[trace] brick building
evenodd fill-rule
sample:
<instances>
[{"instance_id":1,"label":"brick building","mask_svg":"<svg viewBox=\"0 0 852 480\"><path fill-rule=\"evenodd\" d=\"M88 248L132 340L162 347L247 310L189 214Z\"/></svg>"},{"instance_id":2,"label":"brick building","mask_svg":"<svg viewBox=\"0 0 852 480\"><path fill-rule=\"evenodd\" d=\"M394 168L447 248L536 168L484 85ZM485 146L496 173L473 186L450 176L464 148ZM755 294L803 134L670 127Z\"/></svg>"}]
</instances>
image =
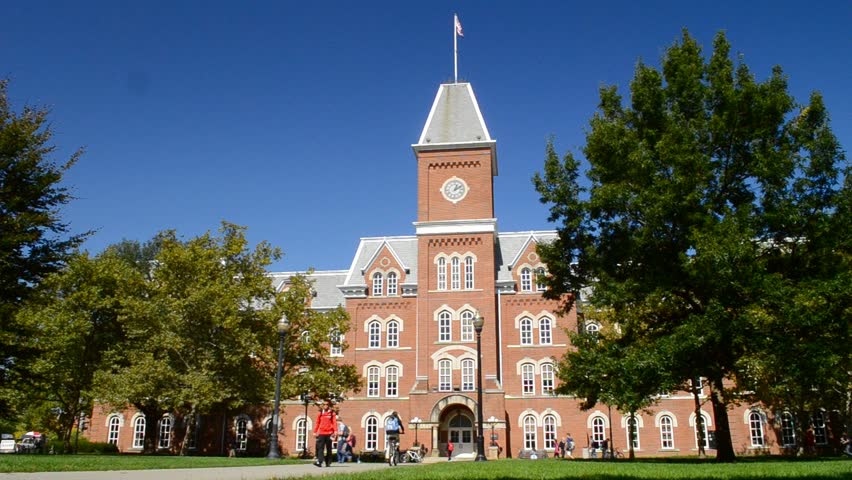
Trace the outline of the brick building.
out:
<instances>
[{"instance_id":1,"label":"brick building","mask_svg":"<svg viewBox=\"0 0 852 480\"><path fill-rule=\"evenodd\" d=\"M490 136L469 83L441 84L415 150L418 180L418 212L413 236L362 238L348 270L314 272L314 309L330 309L344 304L353 325L345 340L350 345L346 352L330 352L355 365L365 380L361 392L347 395L340 407L341 417L358 437L357 451L381 450L385 448L384 419L394 410L399 412L406 426L403 447L419 441L434 455L444 453L448 438L455 444L455 455L473 456L476 450L477 389L475 317L478 313L485 321L481 332L484 434L488 456L518 456L522 450L551 450L569 431L577 442L576 456L595 441L612 436L616 448L628 451L628 417L603 405L581 412L575 399L553 395L555 362L570 345L565 331L578 329L577 315L556 316L557 303L542 297L536 274L547 271L536 253L536 245L555 238L554 231L498 232L494 208L493 178L498 172L496 141ZM633 441L638 456L696 454L694 396L687 391L664 396L652 412L636 415L637 434ZM199 419L199 437L190 439L194 449L207 454L223 454L230 446L257 453L265 451L269 407ZM791 418L775 418L760 409L742 405L729 413L734 446L738 453L777 451L794 441ZM89 438L117 443L123 452L140 448L146 419L138 413L95 411ZM313 448L312 430L316 409L311 405L305 418L305 404L296 399L283 401L278 444L291 455ZM180 418L158 418L159 447L175 450L184 430ZM713 431L713 416L708 402L701 406L707 430ZM283 289L292 273L271 274L276 286ZM816 438L826 443L824 422Z\"/></svg>"}]
</instances>

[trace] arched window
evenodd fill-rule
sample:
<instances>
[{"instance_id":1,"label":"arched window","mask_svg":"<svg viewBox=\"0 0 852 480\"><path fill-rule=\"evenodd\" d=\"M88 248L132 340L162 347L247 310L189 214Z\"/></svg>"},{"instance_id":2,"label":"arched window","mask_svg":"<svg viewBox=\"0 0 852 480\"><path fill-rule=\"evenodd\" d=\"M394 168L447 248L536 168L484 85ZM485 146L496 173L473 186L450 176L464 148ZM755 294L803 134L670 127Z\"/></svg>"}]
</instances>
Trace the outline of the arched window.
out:
<instances>
[{"instance_id":1,"label":"arched window","mask_svg":"<svg viewBox=\"0 0 852 480\"><path fill-rule=\"evenodd\" d=\"M307 420L304 418L300 418L296 424L296 438L295 451L305 451L307 443Z\"/></svg>"},{"instance_id":2,"label":"arched window","mask_svg":"<svg viewBox=\"0 0 852 480\"><path fill-rule=\"evenodd\" d=\"M792 414L789 412L783 412L781 415L782 446L791 447L796 445L795 425L794 423Z\"/></svg>"},{"instance_id":3,"label":"arched window","mask_svg":"<svg viewBox=\"0 0 852 480\"><path fill-rule=\"evenodd\" d=\"M523 318L520 322L520 345L532 345L532 320L528 318Z\"/></svg>"},{"instance_id":4,"label":"arched window","mask_svg":"<svg viewBox=\"0 0 852 480\"><path fill-rule=\"evenodd\" d=\"M521 270L521 292L532 292L532 274L529 268L526 267Z\"/></svg>"},{"instance_id":5,"label":"arched window","mask_svg":"<svg viewBox=\"0 0 852 480\"><path fill-rule=\"evenodd\" d=\"M640 449L639 434L639 427L637 419L633 416L627 416L627 436L628 446L632 442L634 451Z\"/></svg>"},{"instance_id":6,"label":"arched window","mask_svg":"<svg viewBox=\"0 0 852 480\"><path fill-rule=\"evenodd\" d=\"M450 312L446 311L441 311L438 316L439 326L439 342L448 342L452 340L451 329L451 316Z\"/></svg>"},{"instance_id":7,"label":"arched window","mask_svg":"<svg viewBox=\"0 0 852 480\"><path fill-rule=\"evenodd\" d=\"M167 449L170 447L170 443L172 427L172 420L170 416L164 416L160 421L159 431L158 448L161 449Z\"/></svg>"},{"instance_id":8,"label":"arched window","mask_svg":"<svg viewBox=\"0 0 852 480\"><path fill-rule=\"evenodd\" d=\"M343 339L342 336L338 330L333 330L329 333L330 355L333 356L342 356L342 343Z\"/></svg>"},{"instance_id":9,"label":"arched window","mask_svg":"<svg viewBox=\"0 0 852 480\"><path fill-rule=\"evenodd\" d=\"M440 257L437 263L437 290L447 290L447 271L446 258Z\"/></svg>"},{"instance_id":10,"label":"arched window","mask_svg":"<svg viewBox=\"0 0 852 480\"><path fill-rule=\"evenodd\" d=\"M673 434L673 421L671 417L667 415L663 415L665 416L660 417L659 424L660 424L661 446L662 449L674 449Z\"/></svg>"},{"instance_id":11,"label":"arched window","mask_svg":"<svg viewBox=\"0 0 852 480\"><path fill-rule=\"evenodd\" d=\"M551 415L546 415L543 419L544 447L547 450L555 450L557 442L556 425L556 420L555 416Z\"/></svg>"},{"instance_id":12,"label":"arched window","mask_svg":"<svg viewBox=\"0 0 852 480\"><path fill-rule=\"evenodd\" d=\"M379 397L379 382L380 370L378 366L370 366L367 370L367 397Z\"/></svg>"},{"instance_id":13,"label":"arched window","mask_svg":"<svg viewBox=\"0 0 852 480\"><path fill-rule=\"evenodd\" d=\"M700 423L698 418L695 419L694 424L694 430L696 441L696 449L700 443L703 443L704 448L709 448L709 438L707 432L707 426L709 422L709 418L702 412L701 419ZM699 422L700 424L700 430L699 427Z\"/></svg>"},{"instance_id":14,"label":"arched window","mask_svg":"<svg viewBox=\"0 0 852 480\"><path fill-rule=\"evenodd\" d=\"M237 450L241 451L245 451L247 447L248 433L248 420L245 418L239 418L236 423L236 440Z\"/></svg>"},{"instance_id":15,"label":"arched window","mask_svg":"<svg viewBox=\"0 0 852 480\"><path fill-rule=\"evenodd\" d=\"M535 450L537 447L537 437L536 433L537 428L535 416L531 415L526 415L523 420L524 432L524 449Z\"/></svg>"},{"instance_id":16,"label":"arched window","mask_svg":"<svg viewBox=\"0 0 852 480\"><path fill-rule=\"evenodd\" d=\"M390 321L387 325L387 348L399 348L399 322L395 321Z\"/></svg>"},{"instance_id":17,"label":"arched window","mask_svg":"<svg viewBox=\"0 0 852 480\"><path fill-rule=\"evenodd\" d=\"M539 336L540 344L544 345L548 345L552 343L552 326L550 318L545 317L540 319L539 324Z\"/></svg>"},{"instance_id":18,"label":"arched window","mask_svg":"<svg viewBox=\"0 0 852 480\"><path fill-rule=\"evenodd\" d=\"M381 327L379 321L374 320L368 324L369 340L369 348L380 348Z\"/></svg>"},{"instance_id":19,"label":"arched window","mask_svg":"<svg viewBox=\"0 0 852 480\"><path fill-rule=\"evenodd\" d=\"M108 443L110 444L117 445L119 436L120 424L120 418L116 415L114 415L109 418L108 428Z\"/></svg>"},{"instance_id":20,"label":"arched window","mask_svg":"<svg viewBox=\"0 0 852 480\"><path fill-rule=\"evenodd\" d=\"M465 289L470 290L474 289L474 260L472 256L466 256L465 259Z\"/></svg>"},{"instance_id":21,"label":"arched window","mask_svg":"<svg viewBox=\"0 0 852 480\"><path fill-rule=\"evenodd\" d=\"M546 273L545 269L542 267L536 268L536 290L540 292L546 290L546 286L544 281Z\"/></svg>"},{"instance_id":22,"label":"arched window","mask_svg":"<svg viewBox=\"0 0 852 480\"><path fill-rule=\"evenodd\" d=\"M473 324L474 318L474 314L471 310L466 310L461 313L461 342L474 342L474 328Z\"/></svg>"},{"instance_id":23,"label":"arched window","mask_svg":"<svg viewBox=\"0 0 852 480\"><path fill-rule=\"evenodd\" d=\"M201 430L201 414L196 413L194 417L188 417L186 421L187 421L187 428L191 428L191 432L187 439L187 449L197 449L199 433Z\"/></svg>"},{"instance_id":24,"label":"arched window","mask_svg":"<svg viewBox=\"0 0 852 480\"><path fill-rule=\"evenodd\" d=\"M521 368L522 372L522 381L523 395L535 395L534 368L533 364L526 363L528 364L523 364Z\"/></svg>"},{"instance_id":25,"label":"arched window","mask_svg":"<svg viewBox=\"0 0 852 480\"><path fill-rule=\"evenodd\" d=\"M554 366L549 363L544 363L541 367L542 394L552 394L554 390Z\"/></svg>"},{"instance_id":26,"label":"arched window","mask_svg":"<svg viewBox=\"0 0 852 480\"><path fill-rule=\"evenodd\" d=\"M592 441L597 443L599 446L605 438L605 425L604 418L600 416L597 416L592 419Z\"/></svg>"},{"instance_id":27,"label":"arched window","mask_svg":"<svg viewBox=\"0 0 852 480\"><path fill-rule=\"evenodd\" d=\"M452 391L452 365L451 360L446 359L438 361L439 379L439 391Z\"/></svg>"},{"instance_id":28,"label":"arched window","mask_svg":"<svg viewBox=\"0 0 852 480\"><path fill-rule=\"evenodd\" d=\"M144 416L137 416L134 422L134 436L133 441L132 448L144 448L144 443L145 435L146 421Z\"/></svg>"},{"instance_id":29,"label":"arched window","mask_svg":"<svg viewBox=\"0 0 852 480\"><path fill-rule=\"evenodd\" d=\"M365 449L369 451L377 450L378 446L378 417L374 416L369 416L366 420L366 430Z\"/></svg>"},{"instance_id":30,"label":"arched window","mask_svg":"<svg viewBox=\"0 0 852 480\"><path fill-rule=\"evenodd\" d=\"M397 366L388 366L386 369L386 397L398 397L398 383L399 371Z\"/></svg>"},{"instance_id":31,"label":"arched window","mask_svg":"<svg viewBox=\"0 0 852 480\"><path fill-rule=\"evenodd\" d=\"M377 272L373 274L372 292L373 296L383 296L383 277L381 273Z\"/></svg>"},{"instance_id":32,"label":"arched window","mask_svg":"<svg viewBox=\"0 0 852 480\"><path fill-rule=\"evenodd\" d=\"M598 334L600 330L600 326L595 322L590 322L585 325L585 329L586 333L593 335L597 335Z\"/></svg>"},{"instance_id":33,"label":"arched window","mask_svg":"<svg viewBox=\"0 0 852 480\"><path fill-rule=\"evenodd\" d=\"M451 290L461 290L461 282L460 261L458 257L452 257L451 262Z\"/></svg>"},{"instance_id":34,"label":"arched window","mask_svg":"<svg viewBox=\"0 0 852 480\"><path fill-rule=\"evenodd\" d=\"M815 443L819 445L824 445L828 443L827 438L826 428L825 415L823 411L817 411L813 416L813 426L815 439Z\"/></svg>"},{"instance_id":35,"label":"arched window","mask_svg":"<svg viewBox=\"0 0 852 480\"><path fill-rule=\"evenodd\" d=\"M396 272L390 272L387 276L387 296L396 296L398 293L398 277Z\"/></svg>"},{"instance_id":36,"label":"arched window","mask_svg":"<svg viewBox=\"0 0 852 480\"><path fill-rule=\"evenodd\" d=\"M462 373L461 388L462 391L473 391L475 387L474 386L474 380L475 364L474 360L470 359L465 359L461 361L461 369Z\"/></svg>"},{"instance_id":37,"label":"arched window","mask_svg":"<svg viewBox=\"0 0 852 480\"><path fill-rule=\"evenodd\" d=\"M763 421L760 413L756 411L752 411L749 415L749 422L751 445L753 447L764 447L764 440Z\"/></svg>"}]
</instances>

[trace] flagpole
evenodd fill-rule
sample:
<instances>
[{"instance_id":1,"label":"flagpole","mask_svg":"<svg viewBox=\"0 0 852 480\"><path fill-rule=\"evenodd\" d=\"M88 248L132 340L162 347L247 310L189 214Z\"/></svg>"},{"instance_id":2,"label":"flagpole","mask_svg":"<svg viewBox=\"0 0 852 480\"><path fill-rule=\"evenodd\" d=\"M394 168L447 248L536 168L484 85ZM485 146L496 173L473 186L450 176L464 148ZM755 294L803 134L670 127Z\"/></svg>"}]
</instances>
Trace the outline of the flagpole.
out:
<instances>
[{"instance_id":1,"label":"flagpole","mask_svg":"<svg viewBox=\"0 0 852 480\"><path fill-rule=\"evenodd\" d=\"M458 26L458 21L457 14L454 14L453 33L454 31L454 83L458 83L458 49L457 45L458 29L457 24Z\"/></svg>"}]
</instances>

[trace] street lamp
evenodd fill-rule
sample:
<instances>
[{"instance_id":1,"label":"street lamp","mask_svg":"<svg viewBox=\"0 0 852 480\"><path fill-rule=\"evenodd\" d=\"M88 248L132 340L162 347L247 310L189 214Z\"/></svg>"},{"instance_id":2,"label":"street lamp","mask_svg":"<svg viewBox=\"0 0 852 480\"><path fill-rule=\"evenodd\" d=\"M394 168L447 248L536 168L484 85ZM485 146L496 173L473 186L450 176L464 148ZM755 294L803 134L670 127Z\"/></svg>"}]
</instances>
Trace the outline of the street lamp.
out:
<instances>
[{"instance_id":1,"label":"street lamp","mask_svg":"<svg viewBox=\"0 0 852 480\"><path fill-rule=\"evenodd\" d=\"M477 455L474 461L487 461L484 451L483 426L483 397L481 360L482 356L481 349L481 335L484 325L484 319L477 310L473 325L476 332L477 346L477 411L478 427L477 450Z\"/></svg>"},{"instance_id":2,"label":"street lamp","mask_svg":"<svg viewBox=\"0 0 852 480\"><path fill-rule=\"evenodd\" d=\"M411 423L413 423L415 427L415 445L419 445L418 436L418 430L419 424L423 421L419 417L415 417L411 419Z\"/></svg>"},{"instance_id":3,"label":"street lamp","mask_svg":"<svg viewBox=\"0 0 852 480\"><path fill-rule=\"evenodd\" d=\"M308 408L310 401L310 393L306 391L301 394L301 398L304 404L305 409L304 420L302 423L302 433L304 441L304 447L301 453L301 458L308 458L308 437L307 433L308 415Z\"/></svg>"},{"instance_id":4,"label":"street lamp","mask_svg":"<svg viewBox=\"0 0 852 480\"><path fill-rule=\"evenodd\" d=\"M279 417L280 399L281 381L283 362L283 348L286 335L290 329L290 325L286 316L283 314L277 325L279 336L278 358L276 378L276 384L274 402L274 407L272 419L271 438L269 444L269 451L266 458L270 460L276 460L280 458L278 442L278 433Z\"/></svg>"},{"instance_id":5,"label":"street lamp","mask_svg":"<svg viewBox=\"0 0 852 480\"><path fill-rule=\"evenodd\" d=\"M490 423L491 429L490 442L491 440L490 446L497 446L496 442L497 438L494 429L495 431L495 426L499 421L500 420L493 416L490 416L487 420L488 423Z\"/></svg>"}]
</instances>

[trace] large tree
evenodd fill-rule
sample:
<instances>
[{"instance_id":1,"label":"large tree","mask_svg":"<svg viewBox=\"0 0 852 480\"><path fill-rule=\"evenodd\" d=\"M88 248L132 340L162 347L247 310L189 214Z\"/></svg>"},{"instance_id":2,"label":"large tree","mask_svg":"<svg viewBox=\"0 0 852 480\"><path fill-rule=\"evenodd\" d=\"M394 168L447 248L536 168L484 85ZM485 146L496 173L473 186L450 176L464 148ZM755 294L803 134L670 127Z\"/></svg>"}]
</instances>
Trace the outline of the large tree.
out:
<instances>
[{"instance_id":1,"label":"large tree","mask_svg":"<svg viewBox=\"0 0 852 480\"><path fill-rule=\"evenodd\" d=\"M850 243L848 163L830 128L828 116L820 94L812 94L807 105L798 105L789 93L782 69L776 66L766 80L758 82L742 60L732 61L729 44L723 33L716 35L712 55L706 61L697 42L685 30L681 39L665 51L659 70L639 61L630 88L630 102L627 106L615 86L601 87L599 109L592 118L583 151L589 164L587 188L581 181L580 163L569 154L562 161L549 155L542 174L533 179L544 203L551 204L550 220L560 224L556 242L538 248L551 273L551 296L593 287L592 304L612 309L626 338L641 342L645 349L667 352L664 368L677 378L707 377L714 412L719 460L734 460L727 414L728 407L743 398L737 384L756 374L745 360L759 356L767 342L757 340L781 334L760 320L768 316L795 322L793 309L782 309L774 296L782 286L787 291L849 272ZM848 307L842 316L817 315L831 326L849 322Z\"/></svg>"},{"instance_id":2,"label":"large tree","mask_svg":"<svg viewBox=\"0 0 852 480\"><path fill-rule=\"evenodd\" d=\"M62 177L81 155L80 151L75 152L65 161L54 163L55 146L51 144L52 132L48 122L48 109L25 106L19 113L14 110L7 95L8 80L0 80L0 422L14 417L13 404L29 376L21 370L31 359L34 353L23 340L29 335L15 320L15 313L47 275L58 270L73 251L89 233L70 235L68 224L61 219L60 209L72 199L66 187L61 185Z\"/></svg>"}]
</instances>

